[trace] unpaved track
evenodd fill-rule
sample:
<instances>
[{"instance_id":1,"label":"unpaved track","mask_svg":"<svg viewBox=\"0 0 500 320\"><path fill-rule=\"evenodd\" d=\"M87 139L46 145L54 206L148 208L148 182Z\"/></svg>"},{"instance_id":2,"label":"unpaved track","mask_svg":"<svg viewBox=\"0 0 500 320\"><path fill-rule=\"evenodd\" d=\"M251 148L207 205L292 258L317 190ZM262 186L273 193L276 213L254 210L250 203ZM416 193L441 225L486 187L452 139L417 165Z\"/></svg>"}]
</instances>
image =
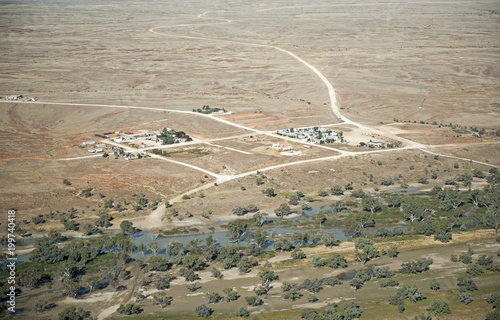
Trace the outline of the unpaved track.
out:
<instances>
[{"instance_id":1,"label":"unpaved track","mask_svg":"<svg viewBox=\"0 0 500 320\"><path fill-rule=\"evenodd\" d=\"M183 24L185 25L165 26L155 27L148 30L151 32L157 34L181 38L209 41L232 43L241 45L273 49L287 54L305 66L318 76L327 88L329 95L330 105L333 115L337 118L342 120L344 124L349 124L368 131L397 140L405 142L406 144L417 148L424 147L424 145L405 138L399 137L389 132L383 131L361 124L341 115L338 105L338 103L333 85L318 69L290 51L276 46L252 43L234 40L187 36L158 32L157 29L187 26L202 26L207 24ZM211 24L227 24L233 21L226 19L214 19L217 20L222 20L226 22L216 22ZM204 14L197 17L199 18L203 17L207 12Z\"/></svg>"},{"instance_id":2,"label":"unpaved track","mask_svg":"<svg viewBox=\"0 0 500 320\"><path fill-rule=\"evenodd\" d=\"M333 85L318 69L290 51L276 46L234 40L178 35L170 33L164 33L156 30L188 26L204 26L212 24L229 24L233 21L226 19L211 19L218 21L211 23L182 24L176 25L155 27L148 30L153 33L164 36L206 41L230 43L240 45L273 49L286 54L290 56L312 71L325 85L329 93L330 105L333 115L344 122L338 125L352 125L358 128L396 140L404 142L406 146L402 148L373 150L360 152L351 152L325 146L309 143L305 144L337 152L339 155L303 160L271 166L233 175L220 175L199 167L150 153L151 157L200 171L215 177L218 184L260 172L296 165L313 162L335 160L347 156L384 152L391 152L408 149L417 149L431 154L468 161L488 166L497 167L494 165L469 159L445 155L422 149L436 146L425 145L400 137L387 130L367 126L347 118L341 114ZM270 131L263 131L244 126L215 116L188 111L168 109L135 106L113 105L48 102L32 102L0 101L4 103L23 103L43 105L62 105L84 107L121 108L181 113L204 117L235 127L255 133L286 140L297 142L297 140L277 135ZM143 220L139 222L143 228L152 227L160 227L165 210L164 204ZM170 200L170 202L178 202L184 194L188 194L210 188L211 183L193 189ZM58 159L61 160L76 160L97 157L101 155L93 155L81 157ZM225 138L210 140L202 140L197 142L206 143L217 140L224 140ZM198 15L198 18L203 18L208 12Z\"/></svg>"}]
</instances>

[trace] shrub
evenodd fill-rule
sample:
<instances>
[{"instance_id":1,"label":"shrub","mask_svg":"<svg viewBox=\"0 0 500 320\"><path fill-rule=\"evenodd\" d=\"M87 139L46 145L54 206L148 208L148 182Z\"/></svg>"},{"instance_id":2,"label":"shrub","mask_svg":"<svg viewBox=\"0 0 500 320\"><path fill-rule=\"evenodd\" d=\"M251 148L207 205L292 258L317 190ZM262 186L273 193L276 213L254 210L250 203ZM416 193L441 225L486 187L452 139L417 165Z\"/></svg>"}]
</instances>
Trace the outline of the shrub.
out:
<instances>
[{"instance_id":1,"label":"shrub","mask_svg":"<svg viewBox=\"0 0 500 320\"><path fill-rule=\"evenodd\" d=\"M430 307L427 310L432 312L437 315L450 314L451 314L451 311L449 306L447 302L439 300L434 300Z\"/></svg>"},{"instance_id":2,"label":"shrub","mask_svg":"<svg viewBox=\"0 0 500 320\"><path fill-rule=\"evenodd\" d=\"M430 288L431 290L436 291L440 289L440 285L437 280L433 279L430 284Z\"/></svg>"},{"instance_id":3,"label":"shrub","mask_svg":"<svg viewBox=\"0 0 500 320\"><path fill-rule=\"evenodd\" d=\"M393 180L391 179L393 178L383 178L380 183L381 185L386 186L390 186L394 184Z\"/></svg>"},{"instance_id":4,"label":"shrub","mask_svg":"<svg viewBox=\"0 0 500 320\"><path fill-rule=\"evenodd\" d=\"M377 267L373 269L373 275L378 279L385 278L389 278L395 275L395 272L389 269L389 267L381 267L379 268Z\"/></svg>"},{"instance_id":5,"label":"shrub","mask_svg":"<svg viewBox=\"0 0 500 320\"><path fill-rule=\"evenodd\" d=\"M238 293L231 288L226 288L222 291L226 294L226 301L231 302L231 301L235 301L240 297Z\"/></svg>"},{"instance_id":6,"label":"shrub","mask_svg":"<svg viewBox=\"0 0 500 320\"><path fill-rule=\"evenodd\" d=\"M125 305L120 305L120 306L117 310L117 312L123 314L128 315L137 314L141 313L142 309L138 306L133 304L129 304Z\"/></svg>"},{"instance_id":7,"label":"shrub","mask_svg":"<svg viewBox=\"0 0 500 320\"><path fill-rule=\"evenodd\" d=\"M473 300L471 294L468 292L464 292L466 293L462 293L459 297L461 302L462 302L466 305L472 302Z\"/></svg>"},{"instance_id":8,"label":"shrub","mask_svg":"<svg viewBox=\"0 0 500 320\"><path fill-rule=\"evenodd\" d=\"M397 247L392 247L388 249L387 253L390 258L396 258L398 256L399 252Z\"/></svg>"},{"instance_id":9,"label":"shrub","mask_svg":"<svg viewBox=\"0 0 500 320\"><path fill-rule=\"evenodd\" d=\"M210 308L203 304L204 305L197 306L195 310L195 314L199 317L210 317L213 312L213 309Z\"/></svg>"},{"instance_id":10,"label":"shrub","mask_svg":"<svg viewBox=\"0 0 500 320\"><path fill-rule=\"evenodd\" d=\"M297 289L294 288L284 293L283 296L284 299L288 299L294 301L302 297L304 295Z\"/></svg>"},{"instance_id":11,"label":"shrub","mask_svg":"<svg viewBox=\"0 0 500 320\"><path fill-rule=\"evenodd\" d=\"M484 271L481 266L480 266L477 264L469 264L467 268L466 273L471 276L476 276L480 275L485 272Z\"/></svg>"},{"instance_id":12,"label":"shrub","mask_svg":"<svg viewBox=\"0 0 500 320\"><path fill-rule=\"evenodd\" d=\"M306 259L306 254L300 249L295 249L291 254L291 256L294 260L305 259Z\"/></svg>"},{"instance_id":13,"label":"shrub","mask_svg":"<svg viewBox=\"0 0 500 320\"><path fill-rule=\"evenodd\" d=\"M421 273L429 269L429 267L433 262L432 258L420 258L415 261L411 261L406 263L402 263L400 271L401 273L412 274Z\"/></svg>"},{"instance_id":14,"label":"shrub","mask_svg":"<svg viewBox=\"0 0 500 320\"><path fill-rule=\"evenodd\" d=\"M211 272L212 276L218 279L222 279L223 278L223 274L218 270L216 268L212 268Z\"/></svg>"},{"instance_id":15,"label":"shrub","mask_svg":"<svg viewBox=\"0 0 500 320\"><path fill-rule=\"evenodd\" d=\"M163 308L165 308L167 306L171 305L173 298L174 297L168 296L167 297L165 293L160 293L159 295L155 295L153 298L155 302L154 303L159 305Z\"/></svg>"},{"instance_id":16,"label":"shrub","mask_svg":"<svg viewBox=\"0 0 500 320\"><path fill-rule=\"evenodd\" d=\"M268 188L263 190L262 191L263 195L264 194L268 197L275 197L277 195L274 189L272 188Z\"/></svg>"},{"instance_id":17,"label":"shrub","mask_svg":"<svg viewBox=\"0 0 500 320\"><path fill-rule=\"evenodd\" d=\"M244 273L248 273L251 269L253 267L258 265L258 262L255 257L246 257L246 256L242 258L238 264L238 269L239 267L240 272Z\"/></svg>"},{"instance_id":18,"label":"shrub","mask_svg":"<svg viewBox=\"0 0 500 320\"><path fill-rule=\"evenodd\" d=\"M336 269L339 268L343 268L347 267L347 263L343 255L338 253L332 253L329 258L314 257L313 260L313 266L316 267L328 267Z\"/></svg>"},{"instance_id":19,"label":"shrub","mask_svg":"<svg viewBox=\"0 0 500 320\"><path fill-rule=\"evenodd\" d=\"M399 282L397 280L389 279L383 279L379 281L380 287L392 287L399 286Z\"/></svg>"},{"instance_id":20,"label":"shrub","mask_svg":"<svg viewBox=\"0 0 500 320\"><path fill-rule=\"evenodd\" d=\"M493 307L497 309L500 309L500 290L499 292L495 292L491 294L491 295L487 297L486 301L491 304L493 304Z\"/></svg>"},{"instance_id":21,"label":"shrub","mask_svg":"<svg viewBox=\"0 0 500 320\"><path fill-rule=\"evenodd\" d=\"M259 270L258 276L261 281L265 283L275 280L278 280L279 278L280 277L273 272L275 271L264 269L260 271Z\"/></svg>"},{"instance_id":22,"label":"shrub","mask_svg":"<svg viewBox=\"0 0 500 320\"><path fill-rule=\"evenodd\" d=\"M486 319L487 320L500 320L500 312L499 310L495 310L487 314Z\"/></svg>"},{"instance_id":23,"label":"shrub","mask_svg":"<svg viewBox=\"0 0 500 320\"><path fill-rule=\"evenodd\" d=\"M474 281L472 280L467 276L461 276L463 277L459 277L458 280L457 287L458 285L459 289L461 292L478 290L478 288Z\"/></svg>"},{"instance_id":24,"label":"shrub","mask_svg":"<svg viewBox=\"0 0 500 320\"><path fill-rule=\"evenodd\" d=\"M250 316L250 312L244 307L241 307L235 310L237 311L235 312L236 316L241 317L248 317Z\"/></svg>"},{"instance_id":25,"label":"shrub","mask_svg":"<svg viewBox=\"0 0 500 320\"><path fill-rule=\"evenodd\" d=\"M39 312L43 312L52 308L56 306L54 303L49 303L49 302L45 300L40 300L42 301L37 301L34 306L36 311Z\"/></svg>"},{"instance_id":26,"label":"shrub","mask_svg":"<svg viewBox=\"0 0 500 320\"><path fill-rule=\"evenodd\" d=\"M79 319L77 320L84 319L88 319L90 316L90 312L85 310L84 310L80 307L71 306L66 308L60 313L59 314L59 319L61 320L74 319Z\"/></svg>"},{"instance_id":27,"label":"shrub","mask_svg":"<svg viewBox=\"0 0 500 320\"><path fill-rule=\"evenodd\" d=\"M192 284L186 285L186 289L187 288L189 292L194 292L201 288L201 286L196 283L194 283Z\"/></svg>"},{"instance_id":28,"label":"shrub","mask_svg":"<svg viewBox=\"0 0 500 320\"><path fill-rule=\"evenodd\" d=\"M355 319L361 317L363 310L361 310L358 304L354 302L347 302L344 307L344 319L347 320Z\"/></svg>"},{"instance_id":29,"label":"shrub","mask_svg":"<svg viewBox=\"0 0 500 320\"><path fill-rule=\"evenodd\" d=\"M310 308L306 308L301 311L301 318L304 319L310 320L319 319L323 319L314 309Z\"/></svg>"},{"instance_id":30,"label":"shrub","mask_svg":"<svg viewBox=\"0 0 500 320\"><path fill-rule=\"evenodd\" d=\"M458 260L465 264L469 264L472 263L472 255L468 253L463 253L465 254L461 254L458 259L460 259Z\"/></svg>"},{"instance_id":31,"label":"shrub","mask_svg":"<svg viewBox=\"0 0 500 320\"><path fill-rule=\"evenodd\" d=\"M482 266L487 266L492 264L493 262L493 258L492 256L480 255L478 259L477 264L478 264Z\"/></svg>"},{"instance_id":32,"label":"shrub","mask_svg":"<svg viewBox=\"0 0 500 320\"><path fill-rule=\"evenodd\" d=\"M250 297L245 297L245 299L248 305L253 306L258 306L262 304L263 304L263 300L260 298L256 296L248 296Z\"/></svg>"},{"instance_id":33,"label":"shrub","mask_svg":"<svg viewBox=\"0 0 500 320\"><path fill-rule=\"evenodd\" d=\"M215 304L219 302L223 301L224 298L217 293L215 292L211 292L213 293L207 293L206 296L208 300L209 303Z\"/></svg>"}]
</instances>

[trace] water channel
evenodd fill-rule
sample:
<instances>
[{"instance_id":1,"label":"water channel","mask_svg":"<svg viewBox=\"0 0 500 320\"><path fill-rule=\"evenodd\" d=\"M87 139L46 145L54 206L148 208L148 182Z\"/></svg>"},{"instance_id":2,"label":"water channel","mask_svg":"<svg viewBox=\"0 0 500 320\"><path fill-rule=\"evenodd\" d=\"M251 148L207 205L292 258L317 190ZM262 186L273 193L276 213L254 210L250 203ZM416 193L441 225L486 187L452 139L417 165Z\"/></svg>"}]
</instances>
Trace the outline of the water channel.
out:
<instances>
[{"instance_id":1,"label":"water channel","mask_svg":"<svg viewBox=\"0 0 500 320\"><path fill-rule=\"evenodd\" d=\"M198 241L198 249L206 245L206 239L211 236L215 245L221 247L237 244L236 240L231 240L226 230L199 234L185 234L166 236L156 236L149 232L141 231L136 233L131 236L131 241L137 246L143 244L147 246L156 240L160 249L158 254L164 257L168 243L177 242L187 245L194 240ZM328 228L310 227L306 229L293 227L271 226L268 224L280 219L278 218L267 218L264 224L264 229L268 234L268 240L263 247L264 250L273 249L273 245L278 235L311 232L315 234L314 239L310 239L304 244L310 244L317 243L323 234L328 234L333 235L336 240L343 241L349 238L341 229L335 228ZM297 215L287 220L294 221L302 221L313 216L322 210L331 212L336 210L329 206L323 206L299 211ZM242 237L240 244L242 246L251 246L253 243L250 236L253 231L247 231ZM29 261L29 254L18 256L17 263ZM229 223L231 221L218 221L208 226L215 227ZM142 252L135 251L131 256L136 259L143 258ZM385 228L391 230L397 227L401 228L406 232L407 226L392 226ZM34 239L24 239L25 244L31 244ZM373 234L376 230L370 230L369 234ZM145 255L152 254L149 250ZM79 239L87 239L85 238L76 238Z\"/></svg>"}]
</instances>

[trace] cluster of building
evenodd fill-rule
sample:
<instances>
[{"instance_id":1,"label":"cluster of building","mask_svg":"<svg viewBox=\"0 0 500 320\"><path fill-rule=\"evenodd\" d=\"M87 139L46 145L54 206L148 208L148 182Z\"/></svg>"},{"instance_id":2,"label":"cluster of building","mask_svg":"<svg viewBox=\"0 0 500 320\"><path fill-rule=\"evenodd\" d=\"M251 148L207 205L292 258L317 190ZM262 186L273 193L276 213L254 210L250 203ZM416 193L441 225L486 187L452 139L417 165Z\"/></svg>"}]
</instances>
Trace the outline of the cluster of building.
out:
<instances>
[{"instance_id":1,"label":"cluster of building","mask_svg":"<svg viewBox=\"0 0 500 320\"><path fill-rule=\"evenodd\" d=\"M266 148L272 150L281 152L286 151L291 151L295 149L291 146L287 146L283 144L276 143L271 146Z\"/></svg>"},{"instance_id":2,"label":"cluster of building","mask_svg":"<svg viewBox=\"0 0 500 320\"><path fill-rule=\"evenodd\" d=\"M104 148L106 148L106 144L98 144L94 141L86 141L82 143L84 144L83 145L87 147L90 146L94 147L94 149L88 149L87 151L90 153L97 153L104 152Z\"/></svg>"},{"instance_id":3,"label":"cluster of building","mask_svg":"<svg viewBox=\"0 0 500 320\"><path fill-rule=\"evenodd\" d=\"M23 95L8 95L10 96L6 96L5 99L10 101L15 100L19 100L23 98ZM25 99L24 102L37 101L38 99L34 97L30 97Z\"/></svg>"},{"instance_id":4,"label":"cluster of building","mask_svg":"<svg viewBox=\"0 0 500 320\"><path fill-rule=\"evenodd\" d=\"M370 140L367 144L366 142L366 146L373 148L378 147L383 147L384 144L383 143L376 140Z\"/></svg>"},{"instance_id":5,"label":"cluster of building","mask_svg":"<svg viewBox=\"0 0 500 320\"><path fill-rule=\"evenodd\" d=\"M309 127L307 128L293 128L282 130L278 130L277 133L278 135L285 136L292 138L299 139L305 142L309 142L321 144L329 143L342 142L343 140L342 135L332 130L327 128L317 127Z\"/></svg>"}]
</instances>

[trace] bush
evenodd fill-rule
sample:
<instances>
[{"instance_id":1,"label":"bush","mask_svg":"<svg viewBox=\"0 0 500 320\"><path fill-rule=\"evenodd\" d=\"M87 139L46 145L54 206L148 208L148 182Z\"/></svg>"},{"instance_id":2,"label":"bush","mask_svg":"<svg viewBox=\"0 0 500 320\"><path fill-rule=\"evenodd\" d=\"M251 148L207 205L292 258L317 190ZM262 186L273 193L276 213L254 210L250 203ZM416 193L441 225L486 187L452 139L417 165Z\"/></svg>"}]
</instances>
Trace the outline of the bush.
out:
<instances>
[{"instance_id":1,"label":"bush","mask_svg":"<svg viewBox=\"0 0 500 320\"><path fill-rule=\"evenodd\" d=\"M447 231L436 231L434 234L434 240L439 241L445 243L447 243L452 240L452 233Z\"/></svg>"},{"instance_id":2,"label":"bush","mask_svg":"<svg viewBox=\"0 0 500 320\"><path fill-rule=\"evenodd\" d=\"M380 287L392 287L399 286L399 282L397 280L389 279L383 279L379 281Z\"/></svg>"},{"instance_id":3,"label":"bush","mask_svg":"<svg viewBox=\"0 0 500 320\"><path fill-rule=\"evenodd\" d=\"M161 293L158 295L156 295L152 298L154 299L154 303L159 305L163 308L165 308L167 306L171 305L173 298L174 297L168 296L167 297L165 293Z\"/></svg>"},{"instance_id":4,"label":"bush","mask_svg":"<svg viewBox=\"0 0 500 320\"><path fill-rule=\"evenodd\" d=\"M56 306L54 303L49 303L49 302L45 300L40 300L42 301L37 301L34 306L36 311L39 312L43 312L52 308Z\"/></svg>"},{"instance_id":5,"label":"bush","mask_svg":"<svg viewBox=\"0 0 500 320\"><path fill-rule=\"evenodd\" d=\"M467 305L473 301L471 294L468 292L464 292L466 293L462 293L459 297L461 302L462 302L466 305Z\"/></svg>"},{"instance_id":6,"label":"bush","mask_svg":"<svg viewBox=\"0 0 500 320\"><path fill-rule=\"evenodd\" d=\"M380 183L381 185L386 186L390 186L394 184L393 180L391 179L393 178L383 178Z\"/></svg>"},{"instance_id":7,"label":"bush","mask_svg":"<svg viewBox=\"0 0 500 320\"><path fill-rule=\"evenodd\" d=\"M224 298L217 293L215 292L211 292L213 293L207 293L206 296L208 300L209 303L215 304L219 302L223 301Z\"/></svg>"},{"instance_id":8,"label":"bush","mask_svg":"<svg viewBox=\"0 0 500 320\"><path fill-rule=\"evenodd\" d=\"M211 271L212 276L218 279L222 279L223 278L223 274L218 270L215 268L214 267Z\"/></svg>"},{"instance_id":9,"label":"bush","mask_svg":"<svg viewBox=\"0 0 500 320\"><path fill-rule=\"evenodd\" d=\"M318 301L318 299L315 295L311 294L309 294L308 298L308 302L312 302L311 303Z\"/></svg>"},{"instance_id":10,"label":"bush","mask_svg":"<svg viewBox=\"0 0 500 320\"><path fill-rule=\"evenodd\" d=\"M499 310L495 310L487 314L486 319L487 320L500 320L500 312Z\"/></svg>"},{"instance_id":11,"label":"bush","mask_svg":"<svg viewBox=\"0 0 500 320\"><path fill-rule=\"evenodd\" d=\"M493 262L493 258L492 256L480 255L478 259L477 264L478 264L482 266L487 266L492 264Z\"/></svg>"},{"instance_id":12,"label":"bush","mask_svg":"<svg viewBox=\"0 0 500 320\"><path fill-rule=\"evenodd\" d=\"M476 276L480 275L484 273L484 271L482 268L482 267L477 264L469 264L467 268L466 273L471 276Z\"/></svg>"},{"instance_id":13,"label":"bush","mask_svg":"<svg viewBox=\"0 0 500 320\"><path fill-rule=\"evenodd\" d=\"M301 311L301 318L303 319L312 320L319 319L323 319L314 309L310 308L306 308Z\"/></svg>"},{"instance_id":14,"label":"bush","mask_svg":"<svg viewBox=\"0 0 500 320\"><path fill-rule=\"evenodd\" d=\"M344 307L344 319L347 320L355 319L361 317L363 310L361 310L358 304L354 302L347 302Z\"/></svg>"},{"instance_id":15,"label":"bush","mask_svg":"<svg viewBox=\"0 0 500 320\"><path fill-rule=\"evenodd\" d=\"M434 300L430 307L427 310L432 312L437 315L450 314L451 314L451 311L449 306L447 302L439 300Z\"/></svg>"},{"instance_id":16,"label":"bush","mask_svg":"<svg viewBox=\"0 0 500 320\"><path fill-rule=\"evenodd\" d=\"M400 271L401 273L412 274L421 273L428 270L430 266L433 262L432 258L420 258L415 261L411 261L406 263L402 263Z\"/></svg>"},{"instance_id":17,"label":"bush","mask_svg":"<svg viewBox=\"0 0 500 320\"><path fill-rule=\"evenodd\" d=\"M255 257L246 257L246 256L242 258L238 264L238 269L239 267L240 272L244 273L248 273L251 269L253 267L258 265L258 262Z\"/></svg>"},{"instance_id":18,"label":"bush","mask_svg":"<svg viewBox=\"0 0 500 320\"><path fill-rule=\"evenodd\" d=\"M389 278L395 275L395 272L389 269L389 267L377 267L373 269L373 275L378 279L385 278Z\"/></svg>"},{"instance_id":19,"label":"bush","mask_svg":"<svg viewBox=\"0 0 500 320\"><path fill-rule=\"evenodd\" d=\"M328 267L336 269L339 268L343 268L347 267L347 263L343 255L338 253L332 253L329 258L314 257L313 260L313 266L316 267Z\"/></svg>"},{"instance_id":20,"label":"bush","mask_svg":"<svg viewBox=\"0 0 500 320\"><path fill-rule=\"evenodd\" d=\"M440 285L437 280L433 279L430 284L430 288L431 290L436 291L440 289Z\"/></svg>"},{"instance_id":21,"label":"bush","mask_svg":"<svg viewBox=\"0 0 500 320\"><path fill-rule=\"evenodd\" d=\"M478 290L478 288L474 281L472 280L467 276L461 276L463 277L459 277L458 280L457 287L458 285L459 289L461 292Z\"/></svg>"},{"instance_id":22,"label":"bush","mask_svg":"<svg viewBox=\"0 0 500 320\"><path fill-rule=\"evenodd\" d=\"M274 271L265 269L259 271L258 276L261 281L265 283L279 279L279 276L274 273Z\"/></svg>"},{"instance_id":23,"label":"bush","mask_svg":"<svg viewBox=\"0 0 500 320\"><path fill-rule=\"evenodd\" d=\"M304 259L306 259L307 256L306 255L301 249L296 249L291 253L291 257L295 260Z\"/></svg>"},{"instance_id":24,"label":"bush","mask_svg":"<svg viewBox=\"0 0 500 320\"><path fill-rule=\"evenodd\" d=\"M392 247L388 249L387 253L390 258L396 258L398 256L399 252L397 247Z\"/></svg>"},{"instance_id":25,"label":"bush","mask_svg":"<svg viewBox=\"0 0 500 320\"><path fill-rule=\"evenodd\" d=\"M245 297L245 299L248 305L253 306L258 306L262 304L263 304L263 300L260 298L256 296L248 296L250 297Z\"/></svg>"},{"instance_id":26,"label":"bush","mask_svg":"<svg viewBox=\"0 0 500 320\"><path fill-rule=\"evenodd\" d=\"M203 304L204 305L197 306L195 310L195 314L199 317L210 317L213 312L213 309L210 308Z\"/></svg>"},{"instance_id":27,"label":"bush","mask_svg":"<svg viewBox=\"0 0 500 320\"><path fill-rule=\"evenodd\" d=\"M268 284L264 284L266 285L261 285L257 286L254 290L257 296L262 296L267 295L269 291L272 287Z\"/></svg>"},{"instance_id":28,"label":"bush","mask_svg":"<svg viewBox=\"0 0 500 320\"><path fill-rule=\"evenodd\" d=\"M308 291L313 293L317 293L323 289L323 288L321 285L322 281L315 278L313 279L305 279L302 286L303 287Z\"/></svg>"},{"instance_id":29,"label":"bush","mask_svg":"<svg viewBox=\"0 0 500 320\"><path fill-rule=\"evenodd\" d=\"M275 197L277 195L274 189L272 188L268 188L264 190L262 190L262 193L266 195L268 197Z\"/></svg>"},{"instance_id":30,"label":"bush","mask_svg":"<svg viewBox=\"0 0 500 320\"><path fill-rule=\"evenodd\" d=\"M80 307L71 306L66 308L60 313L59 314L59 320L74 320L74 319L78 320L82 320L89 319L90 317L90 311L88 311L84 310Z\"/></svg>"},{"instance_id":31,"label":"bush","mask_svg":"<svg viewBox=\"0 0 500 320\"><path fill-rule=\"evenodd\" d=\"M201 286L196 283L192 284L186 285L187 290L190 292L194 292L201 288Z\"/></svg>"},{"instance_id":32,"label":"bush","mask_svg":"<svg viewBox=\"0 0 500 320\"><path fill-rule=\"evenodd\" d=\"M241 307L235 310L237 311L235 312L236 316L241 317L248 317L250 316L250 312L244 307Z\"/></svg>"},{"instance_id":33,"label":"bush","mask_svg":"<svg viewBox=\"0 0 500 320\"><path fill-rule=\"evenodd\" d=\"M472 263L472 255L468 253L463 253L465 254L461 254L458 259L460 259L458 260L465 264L469 264Z\"/></svg>"},{"instance_id":34,"label":"bush","mask_svg":"<svg viewBox=\"0 0 500 320\"><path fill-rule=\"evenodd\" d=\"M117 312L123 314L127 315L138 314L142 312L142 310L139 306L132 304L129 304L125 305L120 305L120 306L117 310Z\"/></svg>"},{"instance_id":35,"label":"bush","mask_svg":"<svg viewBox=\"0 0 500 320\"><path fill-rule=\"evenodd\" d=\"M44 215L40 214L32 218L32 223L36 225L45 223L46 221L43 216Z\"/></svg>"},{"instance_id":36,"label":"bush","mask_svg":"<svg viewBox=\"0 0 500 320\"><path fill-rule=\"evenodd\" d=\"M288 299L294 301L302 297L303 295L300 291L294 288L284 293L283 296L284 299Z\"/></svg>"},{"instance_id":37,"label":"bush","mask_svg":"<svg viewBox=\"0 0 500 320\"><path fill-rule=\"evenodd\" d=\"M493 307L497 309L500 309L500 290L499 292L495 292L491 294L491 295L487 297L486 301L491 304L493 304Z\"/></svg>"}]
</instances>

